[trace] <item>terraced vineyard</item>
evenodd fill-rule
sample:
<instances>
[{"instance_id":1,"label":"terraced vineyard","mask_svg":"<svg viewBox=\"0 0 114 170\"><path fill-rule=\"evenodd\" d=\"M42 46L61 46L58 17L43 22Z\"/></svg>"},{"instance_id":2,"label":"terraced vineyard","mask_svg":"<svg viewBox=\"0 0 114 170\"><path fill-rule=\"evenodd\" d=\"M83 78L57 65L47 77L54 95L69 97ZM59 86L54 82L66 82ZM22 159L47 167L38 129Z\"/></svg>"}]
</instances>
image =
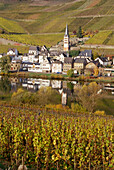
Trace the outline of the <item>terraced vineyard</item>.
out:
<instances>
[{"instance_id":1,"label":"terraced vineyard","mask_svg":"<svg viewBox=\"0 0 114 170\"><path fill-rule=\"evenodd\" d=\"M106 43L110 44L109 41L111 41L111 38L113 43L113 37L109 36L111 35L114 33L111 31L103 31L101 32L100 32L91 38L85 43L88 44L108 44ZM107 42L108 37L110 37L110 40L108 41ZM112 43L112 45L113 45L113 44Z\"/></svg>"},{"instance_id":2,"label":"terraced vineyard","mask_svg":"<svg viewBox=\"0 0 114 170\"><path fill-rule=\"evenodd\" d=\"M49 47L55 44L63 39L63 35L65 30L66 23L68 24L69 30L71 33L75 30L77 33L80 25L84 31L93 31L98 30L102 31L105 30L110 32L114 30L114 11L113 13L114 4L112 0L82 0L78 1L72 0L66 0L58 1L54 0L42 1L33 0L32 2L28 1L23 1L10 4L6 4L0 3L0 28L3 28L6 32L21 33L28 33L33 34L37 34L41 33L42 35L5 35L0 35L4 38L15 41L31 45L45 45ZM114 41L113 34L110 38L107 31L107 33L102 35L100 33L92 38L86 43L97 44L101 44L114 45ZM43 35L43 33L47 33L47 35ZM58 34L52 34L56 32Z\"/></svg>"},{"instance_id":3,"label":"terraced vineyard","mask_svg":"<svg viewBox=\"0 0 114 170\"><path fill-rule=\"evenodd\" d=\"M17 46L9 45L0 45L0 53L7 53L8 49L11 48L16 48L19 52L20 53L25 54L23 53L28 53L29 49L29 47L27 46L21 46L15 45Z\"/></svg>"},{"instance_id":4,"label":"terraced vineyard","mask_svg":"<svg viewBox=\"0 0 114 170\"><path fill-rule=\"evenodd\" d=\"M6 31L10 33L25 33L25 30L16 22L6 19L5 19L1 17L0 18L0 28L5 30Z\"/></svg>"},{"instance_id":5,"label":"terraced vineyard","mask_svg":"<svg viewBox=\"0 0 114 170\"><path fill-rule=\"evenodd\" d=\"M59 34L51 34L35 35L29 35L25 34L19 35L12 34L12 35L5 34L1 34L0 37L3 38L14 41L26 44L32 45L36 45L43 46L44 44L48 47L52 47L50 46L54 45L58 44L56 43L62 40L64 35L63 33Z\"/></svg>"},{"instance_id":6,"label":"terraced vineyard","mask_svg":"<svg viewBox=\"0 0 114 170\"><path fill-rule=\"evenodd\" d=\"M101 117L85 115L76 114L70 113L68 115L67 111L64 113L58 113L44 109L38 108L35 110L31 106L32 110L25 107L19 109L19 108L0 106L0 160L9 160L10 164L10 167L16 168L16 163L20 161L23 155L25 163L29 169L71 169L69 170L78 169L111 169L113 166L113 117Z\"/></svg>"},{"instance_id":7,"label":"terraced vineyard","mask_svg":"<svg viewBox=\"0 0 114 170\"><path fill-rule=\"evenodd\" d=\"M21 26L22 27L30 33L42 33L63 32L65 28L66 23L68 23L71 32L78 29L79 26L81 26L86 30L113 30L114 28L114 13L113 11L114 5L112 0L81 0L76 2L75 0L51 1L53 0L44 1L40 2L34 1L31 4L30 1L26 2L15 3L2 6L1 5L0 16L12 19L18 22ZM45 3L46 1L48 4L47 6Z\"/></svg>"}]
</instances>

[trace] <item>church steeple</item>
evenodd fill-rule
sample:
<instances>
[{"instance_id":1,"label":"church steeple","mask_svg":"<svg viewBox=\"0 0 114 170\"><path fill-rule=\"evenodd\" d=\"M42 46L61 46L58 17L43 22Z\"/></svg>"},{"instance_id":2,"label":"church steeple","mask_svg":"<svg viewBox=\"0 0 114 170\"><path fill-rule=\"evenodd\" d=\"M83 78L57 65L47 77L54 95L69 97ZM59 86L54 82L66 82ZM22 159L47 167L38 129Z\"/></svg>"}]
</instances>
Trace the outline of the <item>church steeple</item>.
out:
<instances>
[{"instance_id":1,"label":"church steeple","mask_svg":"<svg viewBox=\"0 0 114 170\"><path fill-rule=\"evenodd\" d=\"M64 38L64 51L67 51L65 52L69 51L69 38L68 25L66 23L66 26Z\"/></svg>"},{"instance_id":2,"label":"church steeple","mask_svg":"<svg viewBox=\"0 0 114 170\"><path fill-rule=\"evenodd\" d=\"M68 27L67 23L66 26L65 35L68 36L69 36Z\"/></svg>"}]
</instances>

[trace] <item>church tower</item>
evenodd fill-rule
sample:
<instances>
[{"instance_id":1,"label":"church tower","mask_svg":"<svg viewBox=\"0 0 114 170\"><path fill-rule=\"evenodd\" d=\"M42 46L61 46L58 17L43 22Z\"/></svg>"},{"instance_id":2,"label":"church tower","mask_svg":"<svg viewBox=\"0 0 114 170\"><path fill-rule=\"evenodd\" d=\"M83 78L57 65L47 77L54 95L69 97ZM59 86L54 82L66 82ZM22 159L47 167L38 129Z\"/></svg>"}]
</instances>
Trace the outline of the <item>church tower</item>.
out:
<instances>
[{"instance_id":1,"label":"church tower","mask_svg":"<svg viewBox=\"0 0 114 170\"><path fill-rule=\"evenodd\" d=\"M67 52L69 51L69 38L68 25L66 25L66 28L64 38L64 51Z\"/></svg>"}]
</instances>

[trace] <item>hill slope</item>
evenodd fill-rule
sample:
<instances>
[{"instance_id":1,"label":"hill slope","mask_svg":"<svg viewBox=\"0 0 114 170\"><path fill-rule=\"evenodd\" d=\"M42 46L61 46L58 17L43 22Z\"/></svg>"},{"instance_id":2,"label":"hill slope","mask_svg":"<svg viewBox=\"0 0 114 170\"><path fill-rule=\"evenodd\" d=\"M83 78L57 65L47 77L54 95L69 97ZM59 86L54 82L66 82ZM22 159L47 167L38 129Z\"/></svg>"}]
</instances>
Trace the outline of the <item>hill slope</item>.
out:
<instances>
[{"instance_id":1,"label":"hill slope","mask_svg":"<svg viewBox=\"0 0 114 170\"><path fill-rule=\"evenodd\" d=\"M25 1L19 2L18 0L14 3L0 3L0 16L12 19L17 22L26 30L30 33L58 32L62 32L65 28L66 23L68 23L70 31L77 30L80 25L83 29L88 30L113 30L114 28L114 2L111 0L61 0L42 0Z\"/></svg>"},{"instance_id":2,"label":"hill slope","mask_svg":"<svg viewBox=\"0 0 114 170\"><path fill-rule=\"evenodd\" d=\"M2 17L0 17L0 29L3 30L7 31L9 33L25 33L25 30L16 22L6 19Z\"/></svg>"}]
</instances>

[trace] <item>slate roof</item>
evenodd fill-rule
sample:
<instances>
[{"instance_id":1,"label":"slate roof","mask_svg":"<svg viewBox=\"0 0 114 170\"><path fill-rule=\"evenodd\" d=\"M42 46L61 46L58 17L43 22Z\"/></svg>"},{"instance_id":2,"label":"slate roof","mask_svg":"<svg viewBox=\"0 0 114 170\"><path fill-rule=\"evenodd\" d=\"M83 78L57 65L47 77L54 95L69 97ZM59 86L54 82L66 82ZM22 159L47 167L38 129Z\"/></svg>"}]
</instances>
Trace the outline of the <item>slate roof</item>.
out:
<instances>
[{"instance_id":1,"label":"slate roof","mask_svg":"<svg viewBox=\"0 0 114 170\"><path fill-rule=\"evenodd\" d=\"M50 51L50 55L53 56L59 56L61 53L62 52L56 51Z\"/></svg>"},{"instance_id":2,"label":"slate roof","mask_svg":"<svg viewBox=\"0 0 114 170\"><path fill-rule=\"evenodd\" d=\"M79 54L79 56L83 56L92 57L92 50L83 50L85 51L81 51Z\"/></svg>"},{"instance_id":3,"label":"slate roof","mask_svg":"<svg viewBox=\"0 0 114 170\"><path fill-rule=\"evenodd\" d=\"M103 62L107 62L108 61L107 57L100 57L100 58Z\"/></svg>"},{"instance_id":4,"label":"slate roof","mask_svg":"<svg viewBox=\"0 0 114 170\"><path fill-rule=\"evenodd\" d=\"M64 59L64 63L72 64L73 60L73 58L69 57L65 57Z\"/></svg>"},{"instance_id":5,"label":"slate roof","mask_svg":"<svg viewBox=\"0 0 114 170\"><path fill-rule=\"evenodd\" d=\"M86 64L87 62L85 58L76 58L74 62L75 63L82 63Z\"/></svg>"},{"instance_id":6,"label":"slate roof","mask_svg":"<svg viewBox=\"0 0 114 170\"><path fill-rule=\"evenodd\" d=\"M18 49L13 48L9 48L8 51L9 53L10 50L14 52L16 52L14 51Z\"/></svg>"},{"instance_id":7,"label":"slate roof","mask_svg":"<svg viewBox=\"0 0 114 170\"><path fill-rule=\"evenodd\" d=\"M35 46L30 46L29 50L31 50L38 51L39 49L39 47Z\"/></svg>"},{"instance_id":8,"label":"slate roof","mask_svg":"<svg viewBox=\"0 0 114 170\"><path fill-rule=\"evenodd\" d=\"M62 62L57 60L53 62L51 63L53 64L62 64Z\"/></svg>"}]
</instances>

